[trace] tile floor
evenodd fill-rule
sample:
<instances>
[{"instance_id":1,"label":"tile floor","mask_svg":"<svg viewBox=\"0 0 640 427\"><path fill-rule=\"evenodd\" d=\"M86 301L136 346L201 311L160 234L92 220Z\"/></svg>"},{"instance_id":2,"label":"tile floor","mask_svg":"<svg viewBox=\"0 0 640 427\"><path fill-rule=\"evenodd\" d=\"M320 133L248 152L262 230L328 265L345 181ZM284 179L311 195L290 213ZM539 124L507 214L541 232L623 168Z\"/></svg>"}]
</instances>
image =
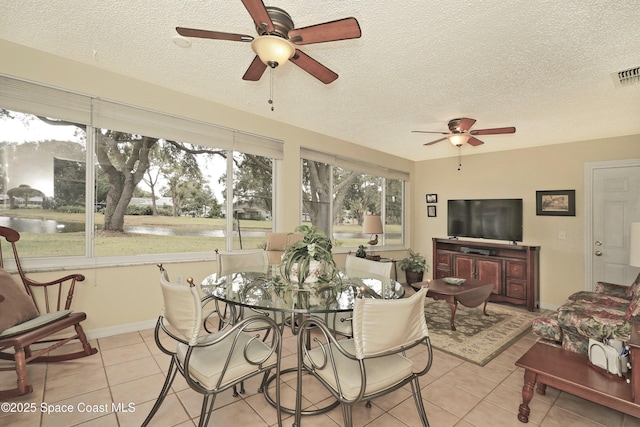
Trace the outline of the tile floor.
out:
<instances>
[{"instance_id":1,"label":"tile floor","mask_svg":"<svg viewBox=\"0 0 640 427\"><path fill-rule=\"evenodd\" d=\"M55 364L29 366L29 375L34 387L34 393L11 401L15 410L19 407L34 408L35 412L17 414L0 411L0 426L40 426L44 427L93 426L99 427L140 426L153 404L162 384L169 360L154 344L152 329L97 340L92 343L99 348L99 353L91 357ZM421 381L427 414L432 427L484 427L521 426L516 417L521 398L523 371L513 364L536 340L529 333L485 366L479 367L436 350L432 369ZM531 403L530 425L549 427L591 426L624 427L640 426L640 420L548 387L546 396L535 395ZM257 391L256 380L246 384L246 394L234 399L229 391L218 397L210 426L277 426L275 411ZM372 408L367 409L363 403L354 408L354 426L393 427L415 426L420 425L408 386L388 396L374 400ZM178 376L170 394L150 425L157 426L197 426L201 400L199 395L188 388L184 380ZM343 426L340 410L336 408L326 414L303 418L302 426ZM287 330L284 341L283 367L295 365L295 337ZM309 385L304 392L310 406L328 399L328 393L322 387ZM284 404L293 406L294 394L289 384L296 380L293 374L286 377L282 393ZM15 377L4 371L0 376L0 388L9 388ZM283 425L292 426L292 417L285 415ZM112 403L121 405L119 410L112 409ZM71 408L72 412L62 412L66 408Z\"/></svg>"}]
</instances>

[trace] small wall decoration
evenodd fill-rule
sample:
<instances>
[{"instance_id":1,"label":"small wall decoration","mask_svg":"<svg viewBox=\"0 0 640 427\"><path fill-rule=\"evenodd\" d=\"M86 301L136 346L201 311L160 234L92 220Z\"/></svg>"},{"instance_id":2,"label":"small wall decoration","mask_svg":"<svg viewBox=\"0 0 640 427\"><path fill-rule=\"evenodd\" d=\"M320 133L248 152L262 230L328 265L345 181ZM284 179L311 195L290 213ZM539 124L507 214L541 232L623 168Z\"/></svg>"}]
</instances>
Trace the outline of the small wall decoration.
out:
<instances>
[{"instance_id":1,"label":"small wall decoration","mask_svg":"<svg viewBox=\"0 0 640 427\"><path fill-rule=\"evenodd\" d=\"M575 190L554 190L552 191L536 191L536 215L557 216L575 216Z\"/></svg>"},{"instance_id":2,"label":"small wall decoration","mask_svg":"<svg viewBox=\"0 0 640 427\"><path fill-rule=\"evenodd\" d=\"M436 206L434 205L428 205L427 208L427 216L430 217L436 217Z\"/></svg>"},{"instance_id":3,"label":"small wall decoration","mask_svg":"<svg viewBox=\"0 0 640 427\"><path fill-rule=\"evenodd\" d=\"M437 203L437 194L426 194L426 203Z\"/></svg>"}]
</instances>

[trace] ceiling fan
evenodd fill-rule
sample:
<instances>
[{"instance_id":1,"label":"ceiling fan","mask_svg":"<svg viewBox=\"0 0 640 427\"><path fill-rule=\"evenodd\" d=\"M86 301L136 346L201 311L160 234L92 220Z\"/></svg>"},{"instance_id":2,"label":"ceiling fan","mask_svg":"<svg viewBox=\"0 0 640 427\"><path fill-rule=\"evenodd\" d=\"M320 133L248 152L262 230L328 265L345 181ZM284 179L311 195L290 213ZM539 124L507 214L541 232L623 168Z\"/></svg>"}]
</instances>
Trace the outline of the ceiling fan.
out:
<instances>
[{"instance_id":1,"label":"ceiling fan","mask_svg":"<svg viewBox=\"0 0 640 427\"><path fill-rule=\"evenodd\" d=\"M412 131L418 133L433 133L446 135L445 137L423 144L426 145L431 145L447 139L455 146L459 147L467 143L470 145L475 146L485 143L474 136L479 135L489 135L515 133L515 127L508 127L474 130L470 130L477 120L469 118L459 118L450 120L448 124L449 132L425 131Z\"/></svg>"},{"instance_id":2,"label":"ceiling fan","mask_svg":"<svg viewBox=\"0 0 640 427\"><path fill-rule=\"evenodd\" d=\"M245 7L254 21L258 35L257 37L247 35L179 27L175 28L180 36L246 42L251 42L251 46L256 55L243 77L244 80L255 81L259 80L268 66L274 68L289 60L325 84L329 84L338 78L337 74L300 50L295 46L357 38L361 37L361 31L357 20L352 17L301 28L294 28L294 24L289 14L285 11L279 8L271 6L265 6L262 0L241 0Z\"/></svg>"}]
</instances>

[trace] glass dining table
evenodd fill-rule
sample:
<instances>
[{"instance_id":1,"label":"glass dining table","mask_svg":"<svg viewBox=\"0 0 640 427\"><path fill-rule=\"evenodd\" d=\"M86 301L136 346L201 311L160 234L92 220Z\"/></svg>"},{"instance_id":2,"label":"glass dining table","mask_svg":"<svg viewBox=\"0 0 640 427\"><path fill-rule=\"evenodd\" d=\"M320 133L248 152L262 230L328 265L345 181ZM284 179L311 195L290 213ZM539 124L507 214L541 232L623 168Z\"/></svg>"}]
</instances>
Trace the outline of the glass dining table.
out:
<instances>
[{"instance_id":1,"label":"glass dining table","mask_svg":"<svg viewBox=\"0 0 640 427\"><path fill-rule=\"evenodd\" d=\"M271 265L267 268L245 268L241 271L234 271L219 275L215 273L204 278L201 284L201 288L205 296L227 304L235 314L240 306L260 311L271 311L283 313L293 334L297 334L297 327L307 315L315 315L320 322L326 313L348 312L353 310L355 300L360 294L364 298L391 299L403 298L405 290L401 283L389 278L367 274L363 272L349 276L341 271L334 283L297 284L288 282L281 273L279 266ZM337 405L337 400L334 404L319 410L303 411L303 415L314 415L331 409ZM283 412L293 414L293 409L282 407ZM272 405L276 404L266 392L265 396ZM297 368L290 368L281 372L295 372Z\"/></svg>"},{"instance_id":2,"label":"glass dining table","mask_svg":"<svg viewBox=\"0 0 640 427\"><path fill-rule=\"evenodd\" d=\"M261 310L274 311L295 314L315 314L351 311L355 300L361 293L364 298L395 299L403 297L405 290L401 283L388 278L360 273L355 277L350 277L341 271L335 283L317 283L300 285L287 282L282 275L278 266L272 265L265 271L253 271L249 268L220 275L214 273L204 278L201 284L201 288L204 294L224 303Z\"/></svg>"}]
</instances>

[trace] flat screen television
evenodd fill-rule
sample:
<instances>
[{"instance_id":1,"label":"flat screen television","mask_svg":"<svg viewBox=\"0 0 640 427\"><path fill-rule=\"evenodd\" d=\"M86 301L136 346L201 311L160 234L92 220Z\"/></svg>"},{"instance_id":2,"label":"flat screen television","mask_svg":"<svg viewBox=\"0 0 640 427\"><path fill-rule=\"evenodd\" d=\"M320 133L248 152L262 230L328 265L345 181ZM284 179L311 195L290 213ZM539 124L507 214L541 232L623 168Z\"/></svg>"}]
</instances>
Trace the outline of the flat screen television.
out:
<instances>
[{"instance_id":1,"label":"flat screen television","mask_svg":"<svg viewBox=\"0 0 640 427\"><path fill-rule=\"evenodd\" d=\"M448 211L447 232L449 237L465 237L504 240L514 242L523 241L523 199L467 199L465 200L448 200Z\"/></svg>"}]
</instances>

